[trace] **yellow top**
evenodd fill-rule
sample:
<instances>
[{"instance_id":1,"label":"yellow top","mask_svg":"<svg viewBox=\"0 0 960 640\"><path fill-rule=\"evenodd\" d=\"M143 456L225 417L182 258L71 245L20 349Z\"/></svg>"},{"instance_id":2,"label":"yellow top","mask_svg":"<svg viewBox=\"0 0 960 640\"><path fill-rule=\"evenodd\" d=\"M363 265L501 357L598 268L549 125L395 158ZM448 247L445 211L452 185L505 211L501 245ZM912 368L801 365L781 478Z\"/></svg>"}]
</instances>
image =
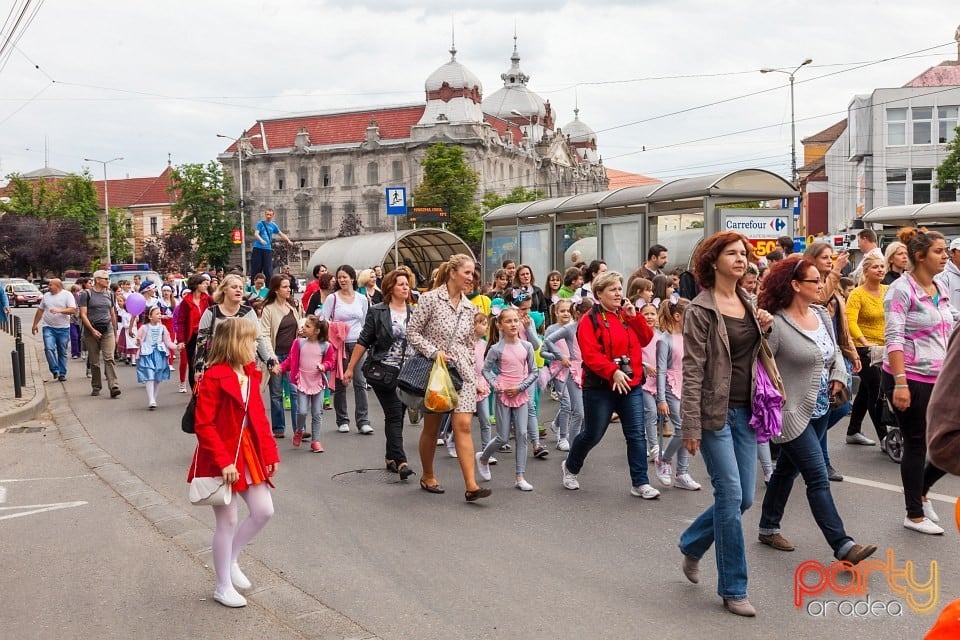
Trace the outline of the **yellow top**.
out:
<instances>
[{"instance_id":1,"label":"yellow top","mask_svg":"<svg viewBox=\"0 0 960 640\"><path fill-rule=\"evenodd\" d=\"M881 285L880 295L876 297L868 292L861 286L856 287L851 293L847 301L847 316L851 335L857 346L862 346L860 338L865 338L873 345L885 345L885 340L884 336L885 322L883 304L883 298L887 290L888 285Z\"/></svg>"}]
</instances>

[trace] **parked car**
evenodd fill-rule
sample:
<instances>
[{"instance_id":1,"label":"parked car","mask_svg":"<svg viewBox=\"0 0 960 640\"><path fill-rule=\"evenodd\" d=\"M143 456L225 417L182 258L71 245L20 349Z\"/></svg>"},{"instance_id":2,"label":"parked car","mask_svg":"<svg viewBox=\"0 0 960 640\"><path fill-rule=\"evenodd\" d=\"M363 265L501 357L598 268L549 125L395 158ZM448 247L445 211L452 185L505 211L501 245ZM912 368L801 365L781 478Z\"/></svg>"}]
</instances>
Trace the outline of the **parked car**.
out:
<instances>
[{"instance_id":1,"label":"parked car","mask_svg":"<svg viewBox=\"0 0 960 640\"><path fill-rule=\"evenodd\" d=\"M5 290L10 304L15 307L26 306L31 307L40 303L42 298L40 290L34 285L30 283L15 283L5 285Z\"/></svg>"}]
</instances>

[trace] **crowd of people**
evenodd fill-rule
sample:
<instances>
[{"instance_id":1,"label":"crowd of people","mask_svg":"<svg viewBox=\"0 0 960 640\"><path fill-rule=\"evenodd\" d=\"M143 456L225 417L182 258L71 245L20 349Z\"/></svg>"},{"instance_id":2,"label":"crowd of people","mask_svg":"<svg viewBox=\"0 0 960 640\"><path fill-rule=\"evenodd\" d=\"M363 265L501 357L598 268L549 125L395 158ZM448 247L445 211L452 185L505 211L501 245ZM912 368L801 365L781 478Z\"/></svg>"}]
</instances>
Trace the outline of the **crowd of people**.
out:
<instances>
[{"instance_id":1,"label":"crowd of people","mask_svg":"<svg viewBox=\"0 0 960 640\"><path fill-rule=\"evenodd\" d=\"M157 388L179 367L179 391L197 396L196 431L199 445L191 476L202 466L231 482L251 506L251 524L236 525L236 508L218 508L215 553L218 601L230 607L246 603L236 589L249 584L236 563L239 551L273 513L268 491L240 489L268 483L279 462L278 441L287 435L285 401L290 403L291 446L321 453L324 411L332 408L336 433L349 433L352 421L359 434L372 435L382 426L385 435L384 466L404 481L419 473L419 488L430 494L445 493L433 460L439 447L459 461L466 502L488 498L498 455L514 454L513 487L526 493L535 489L527 474L527 459L547 460L553 447L563 455L558 479L566 490L579 490L589 453L618 421L624 437L631 494L646 501L660 498L662 488L698 491L702 485L689 471L692 457L702 453L715 501L679 537L683 574L697 584L700 560L715 543L719 593L728 611L752 617L741 514L753 504L758 462L766 485L757 540L777 550L794 550L780 525L795 479L802 476L812 514L837 559L856 564L876 552L875 544L858 544L846 531L829 486L842 478L828 458L827 430L849 414L846 444L864 447L878 444L862 432L869 415L882 451L893 423L903 434L904 527L927 535L944 533L926 493L946 472L927 459L927 411L960 311L960 238L950 243L934 231L906 229L881 253L873 231L860 232L862 258L854 271L846 254L820 241L795 254L791 246L757 261L747 238L732 232L714 234L699 245L689 270L665 271L669 249L654 244L645 263L626 276L609 270L602 259L547 273L541 289L530 266L508 259L485 281L470 256L451 255L420 291L422 276L403 266L384 274L381 268L317 267L298 300L291 275L194 274L179 292L169 277L163 283L122 281L111 287L105 270L78 281L72 296L55 280L37 312L34 331L42 319L51 374L64 379L67 340L74 358L86 355L93 396L100 394L104 374L111 398L121 395L115 367L121 359L135 365L151 410L157 406ZM418 357L445 363L461 384L455 404L449 413L429 413L396 386L405 364ZM758 351L768 348L783 378L783 393L773 434L761 438L757 425ZM424 421L418 437L419 469L404 449L404 423ZM247 404L248 418L210 410L209 403L232 402ZM383 425L371 422L367 390L372 390L383 411ZM124 302L134 290L147 302L141 313L130 313ZM246 425L247 446L238 446L237 420ZM546 397L559 401L556 415L544 415ZM268 393L269 405L256 400L250 389ZM479 429L479 448L474 448L474 418Z\"/></svg>"}]
</instances>

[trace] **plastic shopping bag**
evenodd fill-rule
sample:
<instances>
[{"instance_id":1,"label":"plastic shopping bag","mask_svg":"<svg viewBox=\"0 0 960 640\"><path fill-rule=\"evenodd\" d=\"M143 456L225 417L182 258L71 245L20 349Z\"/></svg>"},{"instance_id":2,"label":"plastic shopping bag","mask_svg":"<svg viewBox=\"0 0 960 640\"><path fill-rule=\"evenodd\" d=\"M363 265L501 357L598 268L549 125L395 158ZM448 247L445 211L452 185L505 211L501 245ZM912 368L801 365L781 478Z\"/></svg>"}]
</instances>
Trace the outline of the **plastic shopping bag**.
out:
<instances>
[{"instance_id":1,"label":"plastic shopping bag","mask_svg":"<svg viewBox=\"0 0 960 640\"><path fill-rule=\"evenodd\" d=\"M451 413L458 403L458 395L445 363L441 358L437 357L431 370L424 399L424 409L436 413Z\"/></svg>"}]
</instances>

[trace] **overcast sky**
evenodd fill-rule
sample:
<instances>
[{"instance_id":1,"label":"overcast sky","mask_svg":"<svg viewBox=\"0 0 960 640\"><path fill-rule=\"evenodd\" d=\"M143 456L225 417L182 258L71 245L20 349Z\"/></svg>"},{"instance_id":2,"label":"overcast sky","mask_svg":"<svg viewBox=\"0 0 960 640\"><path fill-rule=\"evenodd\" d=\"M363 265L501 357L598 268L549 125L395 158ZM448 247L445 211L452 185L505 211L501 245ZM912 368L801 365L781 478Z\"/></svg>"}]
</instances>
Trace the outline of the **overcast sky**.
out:
<instances>
[{"instance_id":1,"label":"overcast sky","mask_svg":"<svg viewBox=\"0 0 960 640\"><path fill-rule=\"evenodd\" d=\"M758 72L763 66L791 70L809 56L815 62L796 73L797 141L842 119L853 95L901 85L941 60L958 58L954 32L960 22L957 0L932 0L909 4L860 0L738 0L734 3L685 0L593 0L589 2L378 0L254 2L235 0L143 2L115 1L31 0L40 9L0 71L0 175L43 167L45 139L52 168L82 172L85 158L125 158L110 165L110 178L158 175L171 155L174 164L209 161L228 145L216 133L236 135L260 118L339 108L422 102L424 78L447 60L453 25L459 60L481 78L485 96L503 85L499 75L509 67L516 27L522 68L531 78L528 86L551 102L560 127L573 118L574 101L579 101L581 119L597 130L599 149L606 166L666 179L756 166L790 176L790 103L787 74ZM0 0L4 16L26 0ZM92 166L95 177L103 175L99 164Z\"/></svg>"}]
</instances>

